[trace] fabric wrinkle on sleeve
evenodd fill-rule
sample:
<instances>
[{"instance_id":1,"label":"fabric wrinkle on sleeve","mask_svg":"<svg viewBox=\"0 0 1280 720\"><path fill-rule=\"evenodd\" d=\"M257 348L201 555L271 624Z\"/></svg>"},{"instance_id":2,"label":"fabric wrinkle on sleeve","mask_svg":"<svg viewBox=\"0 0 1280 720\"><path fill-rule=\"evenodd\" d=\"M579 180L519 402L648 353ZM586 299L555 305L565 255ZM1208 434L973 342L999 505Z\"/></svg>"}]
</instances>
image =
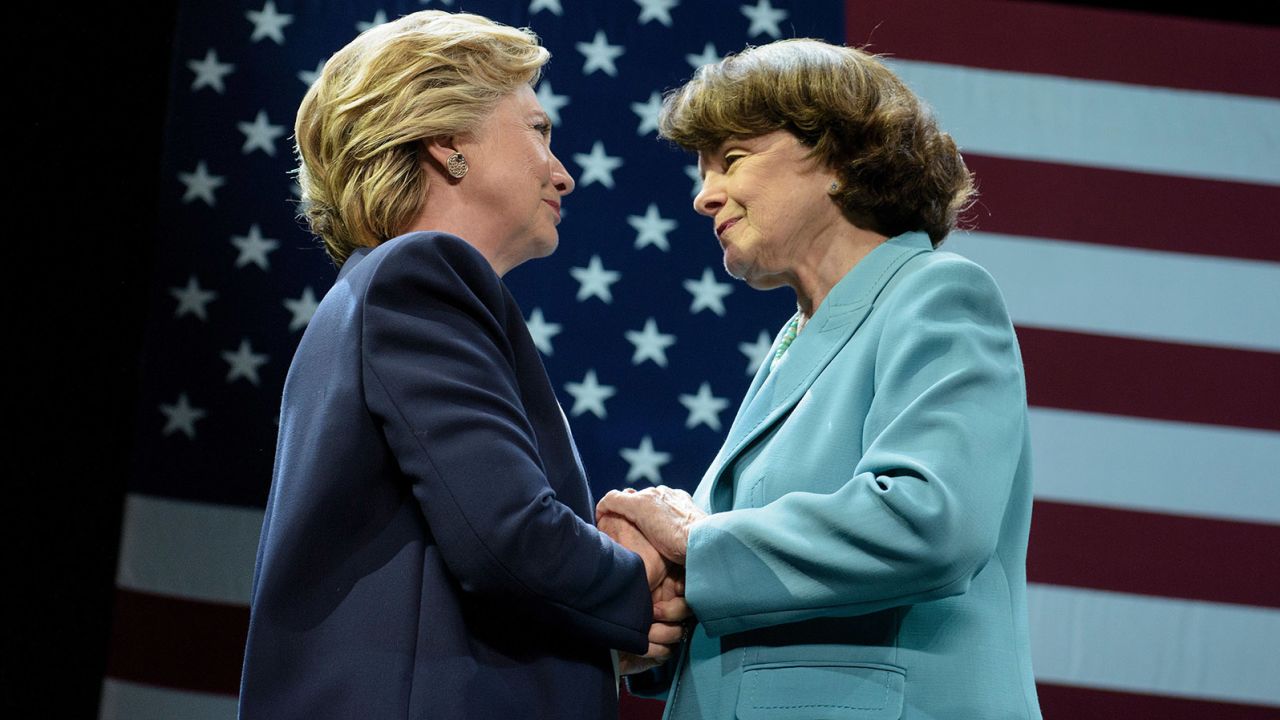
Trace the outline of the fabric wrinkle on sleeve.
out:
<instances>
[{"instance_id":1,"label":"fabric wrinkle on sleeve","mask_svg":"<svg viewBox=\"0 0 1280 720\"><path fill-rule=\"evenodd\" d=\"M714 514L695 526L690 536L687 594L691 606L712 636L824 616L859 615L962 593L994 553L1023 442L1026 395L1013 330L994 282L982 268L959 258L938 260L902 282L880 310L887 314L875 353L875 395L863 426L862 458L834 493L791 492L762 507Z\"/></svg>"},{"instance_id":2,"label":"fabric wrinkle on sleeve","mask_svg":"<svg viewBox=\"0 0 1280 720\"><path fill-rule=\"evenodd\" d=\"M574 615L590 633L602 635L616 648L644 651L651 608L640 558L617 545L557 499L540 460L534 431L526 417L505 334L501 284L482 257L459 239L438 235L409 239L383 255L366 292L363 347L370 411L377 417L400 468L407 477L446 564L466 592L510 596Z\"/></svg>"}]
</instances>

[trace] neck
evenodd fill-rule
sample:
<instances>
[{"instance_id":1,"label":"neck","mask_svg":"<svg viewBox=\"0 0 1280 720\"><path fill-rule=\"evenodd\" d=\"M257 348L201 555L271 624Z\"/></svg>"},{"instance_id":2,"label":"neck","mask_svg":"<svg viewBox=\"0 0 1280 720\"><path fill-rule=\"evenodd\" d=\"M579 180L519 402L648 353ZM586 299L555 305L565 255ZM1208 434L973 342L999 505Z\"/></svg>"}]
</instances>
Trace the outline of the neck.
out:
<instances>
[{"instance_id":1,"label":"neck","mask_svg":"<svg viewBox=\"0 0 1280 720\"><path fill-rule=\"evenodd\" d=\"M815 313L831 290L858 262L887 239L885 236L845 223L845 227L836 230L811 245L814 250L801 260L794 269L791 285L796 292L798 309L801 315L801 327Z\"/></svg>"},{"instance_id":2,"label":"neck","mask_svg":"<svg viewBox=\"0 0 1280 720\"><path fill-rule=\"evenodd\" d=\"M464 240L479 252L489 263L497 275L501 277L521 262L517 258L508 257L502 246L491 241L492 233L486 221L487 215L482 208L474 207L468 195L458 189L458 185L441 175L433 173L429 177L429 190L418 214L403 232L424 231L448 232Z\"/></svg>"}]
</instances>

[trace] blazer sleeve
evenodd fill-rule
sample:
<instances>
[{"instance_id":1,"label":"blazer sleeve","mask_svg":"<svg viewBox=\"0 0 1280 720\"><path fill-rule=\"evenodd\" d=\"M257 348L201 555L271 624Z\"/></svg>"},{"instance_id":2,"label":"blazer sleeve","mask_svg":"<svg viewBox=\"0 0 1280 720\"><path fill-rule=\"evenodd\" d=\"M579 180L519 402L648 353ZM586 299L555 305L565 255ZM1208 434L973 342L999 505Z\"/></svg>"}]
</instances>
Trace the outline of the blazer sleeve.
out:
<instances>
[{"instance_id":1,"label":"blazer sleeve","mask_svg":"<svg viewBox=\"0 0 1280 720\"><path fill-rule=\"evenodd\" d=\"M713 514L693 527L688 544L687 598L709 635L717 635L825 616L853 616L963 593L996 550L1002 520L1024 444L1026 408L1024 380L1014 332L999 291L986 271L965 259L939 258L904 279L885 301L883 329L874 356L874 396L863 426L862 456L844 484L834 493L791 492L765 506ZM824 372L841 371L839 355ZM838 399L832 400L831 412L841 412Z\"/></svg>"},{"instance_id":2,"label":"blazer sleeve","mask_svg":"<svg viewBox=\"0 0 1280 720\"><path fill-rule=\"evenodd\" d=\"M641 559L600 532L557 499L540 458L535 435L523 407L512 348L506 338L506 297L500 282L481 255L455 236L427 234L406 238L381 256L366 290L362 339L366 398L402 471L408 478L442 558L465 592L506 598L605 646L643 653L651 620L651 600Z\"/></svg>"}]
</instances>

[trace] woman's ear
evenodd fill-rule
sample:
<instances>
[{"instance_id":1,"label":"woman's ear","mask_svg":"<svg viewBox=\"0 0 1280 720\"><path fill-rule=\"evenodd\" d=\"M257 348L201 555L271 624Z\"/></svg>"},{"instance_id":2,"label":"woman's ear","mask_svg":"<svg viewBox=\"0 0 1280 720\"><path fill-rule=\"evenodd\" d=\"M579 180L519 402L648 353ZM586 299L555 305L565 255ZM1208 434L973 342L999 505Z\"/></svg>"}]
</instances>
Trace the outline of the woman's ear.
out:
<instances>
[{"instance_id":1,"label":"woman's ear","mask_svg":"<svg viewBox=\"0 0 1280 720\"><path fill-rule=\"evenodd\" d=\"M425 153L422 161L427 163L428 157L435 170L443 174L447 174L446 168L450 157L458 152L455 136L441 136L421 140Z\"/></svg>"},{"instance_id":2,"label":"woman's ear","mask_svg":"<svg viewBox=\"0 0 1280 720\"><path fill-rule=\"evenodd\" d=\"M442 173L455 183L461 180L469 172L469 167L466 157L458 150L456 137L442 137L429 139L424 142L427 152L437 171Z\"/></svg>"}]
</instances>

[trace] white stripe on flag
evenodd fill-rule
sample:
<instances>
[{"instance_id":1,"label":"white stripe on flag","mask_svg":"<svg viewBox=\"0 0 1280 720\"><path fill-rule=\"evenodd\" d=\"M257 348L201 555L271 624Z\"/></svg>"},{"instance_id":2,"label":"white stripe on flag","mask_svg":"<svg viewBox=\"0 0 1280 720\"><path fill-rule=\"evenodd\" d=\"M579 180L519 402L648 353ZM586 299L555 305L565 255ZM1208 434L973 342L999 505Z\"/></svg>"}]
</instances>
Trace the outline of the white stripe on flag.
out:
<instances>
[{"instance_id":1,"label":"white stripe on flag","mask_svg":"<svg viewBox=\"0 0 1280 720\"><path fill-rule=\"evenodd\" d=\"M1280 307L1280 263L1205 256L977 232L956 234L944 247L972 259L992 273L1003 291L1015 323L1046 328L1165 341L1278 352L1280 348L1280 322L1276 321L1275 310Z\"/></svg>"},{"instance_id":2,"label":"white stripe on flag","mask_svg":"<svg viewBox=\"0 0 1280 720\"><path fill-rule=\"evenodd\" d=\"M1280 185L1280 100L956 66L906 60L891 60L888 64L937 111L942 126L953 135L964 150L1003 157L1058 162L1155 173ZM1117 212L1124 212L1124 198L1116 198Z\"/></svg>"},{"instance_id":3,"label":"white stripe on flag","mask_svg":"<svg viewBox=\"0 0 1280 720\"><path fill-rule=\"evenodd\" d=\"M126 502L117 580L118 587L145 592L209 601L247 605L250 601L254 566L263 517L261 509L182 501L130 493Z\"/></svg>"},{"instance_id":4,"label":"white stripe on flag","mask_svg":"<svg viewBox=\"0 0 1280 720\"><path fill-rule=\"evenodd\" d=\"M1280 432L1152 420L1034 407L1030 410L1037 499L1182 515L1280 524L1280 484L1273 482L1275 458L1280 458ZM132 494L128 500L118 583L123 588L200 600L248 605L250 597L253 564L263 511L232 506L192 503Z\"/></svg>"},{"instance_id":5,"label":"white stripe on flag","mask_svg":"<svg viewBox=\"0 0 1280 720\"><path fill-rule=\"evenodd\" d=\"M1135 418L1033 407L1030 414L1036 499L1190 516L1280 524L1280 483L1276 483L1276 465L1280 458L1280 432Z\"/></svg>"},{"instance_id":6,"label":"white stripe on flag","mask_svg":"<svg viewBox=\"0 0 1280 720\"><path fill-rule=\"evenodd\" d=\"M237 701L236 697L162 688L133 683L108 677L104 679L99 716L100 720L233 720L237 717Z\"/></svg>"},{"instance_id":7,"label":"white stripe on flag","mask_svg":"<svg viewBox=\"0 0 1280 720\"><path fill-rule=\"evenodd\" d=\"M1256 607L1133 595L1031 583L1028 595L1033 664L1037 680L1070 685L1171 696L1272 705L1280 704L1280 651L1280 611Z\"/></svg>"}]
</instances>

